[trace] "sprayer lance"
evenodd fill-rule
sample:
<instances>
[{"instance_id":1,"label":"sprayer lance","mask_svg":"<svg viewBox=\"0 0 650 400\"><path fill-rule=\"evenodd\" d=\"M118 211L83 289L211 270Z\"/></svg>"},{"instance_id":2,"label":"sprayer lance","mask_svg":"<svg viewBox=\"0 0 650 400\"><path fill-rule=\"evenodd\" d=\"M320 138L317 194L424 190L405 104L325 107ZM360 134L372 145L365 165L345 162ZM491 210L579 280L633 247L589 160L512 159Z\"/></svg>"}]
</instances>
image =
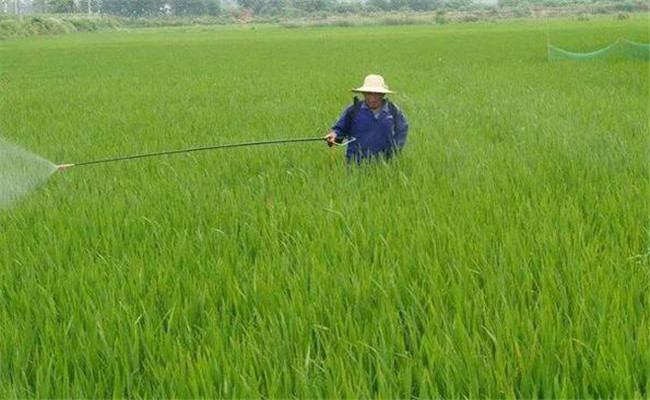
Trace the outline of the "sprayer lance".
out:
<instances>
[{"instance_id":1,"label":"sprayer lance","mask_svg":"<svg viewBox=\"0 0 650 400\"><path fill-rule=\"evenodd\" d=\"M200 151L219 149L241 147L245 147L262 145L305 142L326 141L326 137L312 137L310 138L284 139L261 141L240 143L209 146L181 149L139 154L87 161L78 163L61 164L56 166L57 171L64 171L73 167L112 162L129 160L159 156ZM341 145L346 145L354 140L352 139Z\"/></svg>"},{"instance_id":2,"label":"sprayer lance","mask_svg":"<svg viewBox=\"0 0 650 400\"><path fill-rule=\"evenodd\" d=\"M56 166L57 171L63 172L64 171L70 168L75 166L75 164L61 164Z\"/></svg>"}]
</instances>

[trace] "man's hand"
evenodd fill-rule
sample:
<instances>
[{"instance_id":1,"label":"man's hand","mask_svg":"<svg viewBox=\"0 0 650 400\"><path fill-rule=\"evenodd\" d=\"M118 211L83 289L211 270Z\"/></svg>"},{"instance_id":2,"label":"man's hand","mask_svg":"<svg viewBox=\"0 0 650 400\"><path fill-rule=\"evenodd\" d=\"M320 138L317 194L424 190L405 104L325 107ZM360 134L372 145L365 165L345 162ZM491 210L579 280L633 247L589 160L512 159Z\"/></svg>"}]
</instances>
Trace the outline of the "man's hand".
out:
<instances>
[{"instance_id":1,"label":"man's hand","mask_svg":"<svg viewBox=\"0 0 650 400\"><path fill-rule=\"evenodd\" d=\"M326 137L325 138L327 141L328 142L328 146L331 147L335 145L336 143L337 133L334 131L330 131Z\"/></svg>"}]
</instances>

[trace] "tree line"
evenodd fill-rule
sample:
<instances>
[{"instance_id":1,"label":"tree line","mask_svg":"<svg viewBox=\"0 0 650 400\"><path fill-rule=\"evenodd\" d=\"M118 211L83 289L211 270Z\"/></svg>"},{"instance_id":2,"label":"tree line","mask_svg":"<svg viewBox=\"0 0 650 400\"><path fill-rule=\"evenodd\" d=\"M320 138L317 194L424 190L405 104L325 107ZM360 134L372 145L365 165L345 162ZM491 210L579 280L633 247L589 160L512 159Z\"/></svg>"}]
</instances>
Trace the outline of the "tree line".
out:
<instances>
[{"instance_id":1,"label":"tree line","mask_svg":"<svg viewBox=\"0 0 650 400\"><path fill-rule=\"evenodd\" d=\"M24 8L35 13L65 13L69 14L74 13L107 14L125 17L147 17L167 15L190 16L221 15L221 0L26 0L18 0L24 2ZM7 0L12 2L17 0Z\"/></svg>"},{"instance_id":2,"label":"tree line","mask_svg":"<svg viewBox=\"0 0 650 400\"><path fill-rule=\"evenodd\" d=\"M312 14L322 12L398 11L430 11L444 8L449 10L469 8L474 4L473 0L310 0L0 0L0 11L11 14L18 10L24 13L55 14L62 13L70 14L74 13L105 14L123 17L155 17L168 15L173 16L218 16L231 9L247 10L256 15Z\"/></svg>"},{"instance_id":3,"label":"tree line","mask_svg":"<svg viewBox=\"0 0 650 400\"><path fill-rule=\"evenodd\" d=\"M219 16L230 10L243 10L256 15L289 15L311 14L326 12L402 11L467 10L486 3L470 0L321 0L0 0L0 13L39 13L44 14L71 13L106 14L117 16L134 18L145 17L176 16ZM553 6L573 4L595 3L612 0L496 0L495 6L507 6L532 5ZM620 2L636 2L645 0L613 0Z\"/></svg>"}]
</instances>

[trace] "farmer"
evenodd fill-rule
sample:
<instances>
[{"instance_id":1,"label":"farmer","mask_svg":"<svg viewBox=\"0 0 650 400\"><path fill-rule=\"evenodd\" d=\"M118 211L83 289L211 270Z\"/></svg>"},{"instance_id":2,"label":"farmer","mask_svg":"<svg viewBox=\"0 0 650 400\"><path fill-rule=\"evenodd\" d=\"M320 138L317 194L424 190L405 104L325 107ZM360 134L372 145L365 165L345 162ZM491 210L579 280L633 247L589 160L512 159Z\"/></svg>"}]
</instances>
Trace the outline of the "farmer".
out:
<instances>
[{"instance_id":1,"label":"farmer","mask_svg":"<svg viewBox=\"0 0 650 400\"><path fill-rule=\"evenodd\" d=\"M402 112L384 96L393 92L389 90L381 75L367 75L362 86L351 91L363 95L365 101L358 101L355 96L354 102L345 109L337 122L326 137L330 147L337 143L341 143L345 137L350 141L347 147L346 158L348 162L360 162L364 159L373 158L380 158L389 159L405 145L408 129L408 124Z\"/></svg>"}]
</instances>

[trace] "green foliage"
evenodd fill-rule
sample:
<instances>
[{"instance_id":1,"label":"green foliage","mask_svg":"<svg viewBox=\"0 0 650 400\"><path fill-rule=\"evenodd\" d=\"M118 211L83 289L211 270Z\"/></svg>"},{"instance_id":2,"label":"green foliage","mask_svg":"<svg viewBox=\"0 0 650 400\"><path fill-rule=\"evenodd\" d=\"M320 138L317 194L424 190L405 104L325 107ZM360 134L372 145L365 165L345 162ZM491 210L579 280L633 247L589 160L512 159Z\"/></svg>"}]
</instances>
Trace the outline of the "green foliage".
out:
<instances>
[{"instance_id":1,"label":"green foliage","mask_svg":"<svg viewBox=\"0 0 650 400\"><path fill-rule=\"evenodd\" d=\"M75 11L75 4L73 0L44 0L44 5L48 12L57 13L71 13Z\"/></svg>"},{"instance_id":2,"label":"green foliage","mask_svg":"<svg viewBox=\"0 0 650 400\"><path fill-rule=\"evenodd\" d=\"M443 24L447 23L446 13L443 11L440 10L435 13L435 22L438 24Z\"/></svg>"},{"instance_id":3,"label":"green foliage","mask_svg":"<svg viewBox=\"0 0 650 400\"><path fill-rule=\"evenodd\" d=\"M239 6L243 8L251 11L257 15L272 15L280 13L284 11L290 4L289 0L238 0Z\"/></svg>"},{"instance_id":4,"label":"green foliage","mask_svg":"<svg viewBox=\"0 0 650 400\"><path fill-rule=\"evenodd\" d=\"M378 0L356 1L318 0L235 0L236 8L239 12L251 12L258 16L287 17L321 17L329 13L353 13L364 14L378 12L401 12L405 11L422 12L443 9L449 11L484 11L488 9L495 13L499 11L507 15L513 11L517 17L531 16L531 8L547 7L561 9L553 11L570 14L578 12L597 14L610 14L618 12L627 12L648 11L648 3L641 0L624 0L620 1L598 0L498 0L498 6L467 0ZM217 16L222 14L221 0L32 0L30 8L33 12L61 14L80 13L88 14L89 8L91 13L131 18L183 17Z\"/></svg>"},{"instance_id":5,"label":"green foliage","mask_svg":"<svg viewBox=\"0 0 650 400\"><path fill-rule=\"evenodd\" d=\"M647 398L650 385L648 215L650 196L647 63L549 63L546 59L546 21L529 20L518 23L301 29L200 27L68 35L42 39L7 40L0 43L2 136L55 162L73 162L121 154L261 139L323 135L367 73L380 72L399 93L393 97L412 123L405 152L395 162L353 168L343 165L341 150L313 144L233 150L84 167L58 175L0 217L0 398ZM554 43L569 49L598 48L621 36L648 43L647 17L632 16L630 20L549 21Z\"/></svg>"},{"instance_id":6,"label":"green foliage","mask_svg":"<svg viewBox=\"0 0 650 400\"><path fill-rule=\"evenodd\" d=\"M335 2L332 11L336 13L343 14L358 14L364 11L364 5L360 2Z\"/></svg>"},{"instance_id":7,"label":"green foliage","mask_svg":"<svg viewBox=\"0 0 650 400\"><path fill-rule=\"evenodd\" d=\"M126 28L163 27L202 25L217 25L232 24L237 21L234 17L225 15L221 16L208 16L200 17L186 16L182 17L162 16L155 18L124 18L108 16L90 16L74 14L49 17L43 16L28 17L21 20L10 18L0 19L0 38L9 38L19 36L44 35L77 32L82 32L104 30L116 30Z\"/></svg>"},{"instance_id":8,"label":"green foliage","mask_svg":"<svg viewBox=\"0 0 650 400\"><path fill-rule=\"evenodd\" d=\"M99 27L98 21L94 19L76 18L69 18L65 20L70 23L74 27L76 31L84 32L85 31L93 31L98 29Z\"/></svg>"},{"instance_id":9,"label":"green foliage","mask_svg":"<svg viewBox=\"0 0 650 400\"><path fill-rule=\"evenodd\" d=\"M294 7L301 9L309 13L322 12L331 10L334 0L294 0L293 3Z\"/></svg>"},{"instance_id":10,"label":"green foliage","mask_svg":"<svg viewBox=\"0 0 650 400\"><path fill-rule=\"evenodd\" d=\"M47 35L62 34L80 31L110 30L120 28L125 21L121 21L117 19L108 17L90 17L70 15L65 17L53 17L39 16L27 17L20 21L13 18L9 18L0 20L0 38L9 38L21 36L28 36Z\"/></svg>"},{"instance_id":11,"label":"green foliage","mask_svg":"<svg viewBox=\"0 0 650 400\"><path fill-rule=\"evenodd\" d=\"M414 11L427 11L439 8L440 5L434 0L407 0L407 8Z\"/></svg>"},{"instance_id":12,"label":"green foliage","mask_svg":"<svg viewBox=\"0 0 650 400\"><path fill-rule=\"evenodd\" d=\"M221 2L218 0L173 0L169 1L163 0L131 0L127 1L119 0L103 0L100 8L101 12L118 16L135 18L148 17L152 17L168 15L183 16L202 16L211 15L213 16L221 14Z\"/></svg>"},{"instance_id":13,"label":"green foliage","mask_svg":"<svg viewBox=\"0 0 650 400\"><path fill-rule=\"evenodd\" d=\"M0 22L0 38L4 38L11 37L20 36L24 34L23 24L18 21L19 20L13 19L2 19Z\"/></svg>"},{"instance_id":14,"label":"green foliage","mask_svg":"<svg viewBox=\"0 0 650 400\"><path fill-rule=\"evenodd\" d=\"M367 1L368 7L372 10L378 10L385 11L390 9L390 0L369 0Z\"/></svg>"},{"instance_id":15,"label":"green foliage","mask_svg":"<svg viewBox=\"0 0 650 400\"><path fill-rule=\"evenodd\" d=\"M416 19L403 16L402 16L400 17L386 17L382 19L381 24L384 25L412 25L417 24L420 22Z\"/></svg>"},{"instance_id":16,"label":"green foliage","mask_svg":"<svg viewBox=\"0 0 650 400\"><path fill-rule=\"evenodd\" d=\"M61 34L65 33L69 33L73 30L69 23L59 19L51 18L31 17L25 25L25 30L26 28L28 34L33 35Z\"/></svg>"},{"instance_id":17,"label":"green foliage","mask_svg":"<svg viewBox=\"0 0 650 400\"><path fill-rule=\"evenodd\" d=\"M297 11L302 15L313 15L319 12L330 11L334 8L335 0L238 0L238 5L243 8L250 10L256 15L287 15L292 13L292 10Z\"/></svg>"},{"instance_id":18,"label":"green foliage","mask_svg":"<svg viewBox=\"0 0 650 400\"><path fill-rule=\"evenodd\" d=\"M207 15L219 15L221 12L221 5L220 1L210 0L174 0L169 2L171 8L170 12L175 15L192 15L196 16Z\"/></svg>"},{"instance_id":19,"label":"green foliage","mask_svg":"<svg viewBox=\"0 0 650 400\"><path fill-rule=\"evenodd\" d=\"M446 7L450 9L457 10L467 10L471 9L473 4L473 0L447 0L445 3Z\"/></svg>"},{"instance_id":20,"label":"green foliage","mask_svg":"<svg viewBox=\"0 0 650 400\"><path fill-rule=\"evenodd\" d=\"M20 36L30 36L45 35L69 33L75 30L75 27L65 19L42 17L30 17L20 21L12 18L6 19L0 21L0 38L8 38Z\"/></svg>"},{"instance_id":21,"label":"green foliage","mask_svg":"<svg viewBox=\"0 0 650 400\"><path fill-rule=\"evenodd\" d=\"M166 4L165 0L130 0L126 2L122 0L103 0L102 5L102 12L118 16L133 17L148 17L159 16L164 13L164 5Z\"/></svg>"}]
</instances>

